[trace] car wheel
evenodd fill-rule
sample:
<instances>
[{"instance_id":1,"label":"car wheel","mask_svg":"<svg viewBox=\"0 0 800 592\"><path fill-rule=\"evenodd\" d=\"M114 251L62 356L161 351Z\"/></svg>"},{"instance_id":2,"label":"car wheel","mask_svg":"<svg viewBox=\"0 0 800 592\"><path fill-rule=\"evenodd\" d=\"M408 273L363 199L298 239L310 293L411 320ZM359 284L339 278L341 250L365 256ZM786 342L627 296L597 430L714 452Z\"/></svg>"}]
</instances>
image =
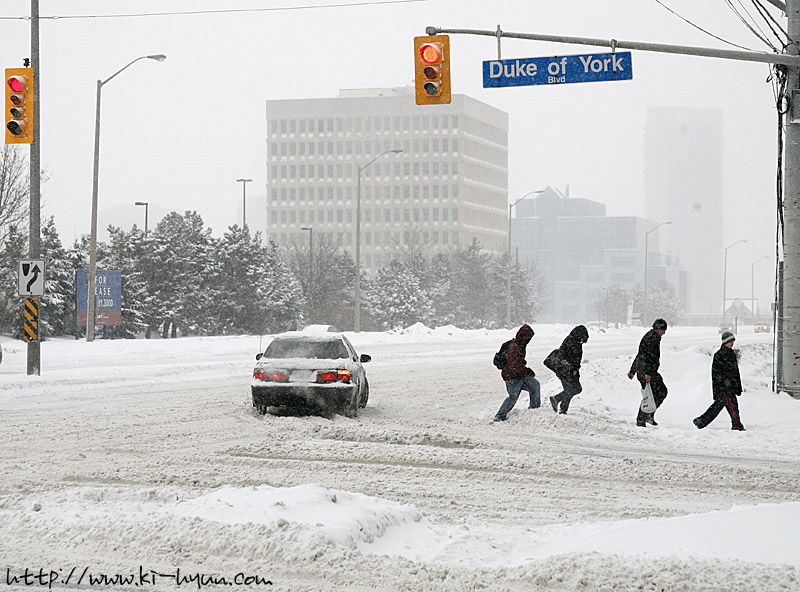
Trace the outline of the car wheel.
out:
<instances>
[{"instance_id":1,"label":"car wheel","mask_svg":"<svg viewBox=\"0 0 800 592\"><path fill-rule=\"evenodd\" d=\"M365 376L364 384L361 395L359 405L361 408L365 408L367 404L369 397L369 385L368 381Z\"/></svg>"}]
</instances>

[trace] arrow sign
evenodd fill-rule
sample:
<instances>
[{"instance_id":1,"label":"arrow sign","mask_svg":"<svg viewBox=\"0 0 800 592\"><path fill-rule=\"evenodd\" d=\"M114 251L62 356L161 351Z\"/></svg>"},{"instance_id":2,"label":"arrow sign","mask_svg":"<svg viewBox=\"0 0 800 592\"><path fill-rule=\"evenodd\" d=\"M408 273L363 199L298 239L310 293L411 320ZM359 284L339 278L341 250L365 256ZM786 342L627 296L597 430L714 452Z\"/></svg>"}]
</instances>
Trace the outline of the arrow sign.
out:
<instances>
[{"instance_id":1,"label":"arrow sign","mask_svg":"<svg viewBox=\"0 0 800 592\"><path fill-rule=\"evenodd\" d=\"M36 281L40 273L39 265L34 265L34 266L31 272L32 277L29 281L25 289L29 292L31 291L31 288Z\"/></svg>"},{"instance_id":2,"label":"arrow sign","mask_svg":"<svg viewBox=\"0 0 800 592\"><path fill-rule=\"evenodd\" d=\"M20 296L43 296L45 284L45 264L44 260L19 260L18 287L18 292Z\"/></svg>"}]
</instances>

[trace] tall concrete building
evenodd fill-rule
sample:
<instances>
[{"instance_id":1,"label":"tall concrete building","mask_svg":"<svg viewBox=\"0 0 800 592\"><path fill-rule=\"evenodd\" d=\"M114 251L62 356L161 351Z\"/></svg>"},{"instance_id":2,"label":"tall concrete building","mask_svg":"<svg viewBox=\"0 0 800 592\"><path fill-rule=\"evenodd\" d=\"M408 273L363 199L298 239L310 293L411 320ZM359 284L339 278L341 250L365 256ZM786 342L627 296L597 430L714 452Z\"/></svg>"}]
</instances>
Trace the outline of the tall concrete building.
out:
<instances>
[{"instance_id":1,"label":"tall concrete building","mask_svg":"<svg viewBox=\"0 0 800 592\"><path fill-rule=\"evenodd\" d=\"M430 254L470 243L475 237L489 253L504 253L507 244L508 114L464 95L454 95L450 105L416 106L412 88L341 91L338 98L267 101L267 237L280 245L307 239L301 227L309 227L320 233L331 233L341 246L355 252L356 207L360 170L361 254L363 267L369 274L388 264L400 251L413 246Z\"/></svg>"},{"instance_id":2,"label":"tall concrete building","mask_svg":"<svg viewBox=\"0 0 800 592\"><path fill-rule=\"evenodd\" d=\"M672 221L660 229L662 246L668 253L677 253L688 276L687 313L699 316L720 313L722 309L724 199L723 194L723 118L721 110L653 107L647 110L645 141L645 207L646 217L658 223Z\"/></svg>"}]
</instances>

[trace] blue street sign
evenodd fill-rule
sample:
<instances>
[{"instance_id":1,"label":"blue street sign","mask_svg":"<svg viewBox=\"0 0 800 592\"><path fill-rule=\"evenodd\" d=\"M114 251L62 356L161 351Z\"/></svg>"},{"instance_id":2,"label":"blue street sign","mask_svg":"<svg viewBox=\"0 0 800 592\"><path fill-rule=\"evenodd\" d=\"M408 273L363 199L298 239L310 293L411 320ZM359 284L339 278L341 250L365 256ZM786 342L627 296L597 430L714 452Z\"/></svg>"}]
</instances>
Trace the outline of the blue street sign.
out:
<instances>
[{"instance_id":1,"label":"blue street sign","mask_svg":"<svg viewBox=\"0 0 800 592\"><path fill-rule=\"evenodd\" d=\"M628 80L633 79L631 52L614 52L610 53L497 60L483 61L483 88L535 85L552 85L585 82Z\"/></svg>"}]
</instances>

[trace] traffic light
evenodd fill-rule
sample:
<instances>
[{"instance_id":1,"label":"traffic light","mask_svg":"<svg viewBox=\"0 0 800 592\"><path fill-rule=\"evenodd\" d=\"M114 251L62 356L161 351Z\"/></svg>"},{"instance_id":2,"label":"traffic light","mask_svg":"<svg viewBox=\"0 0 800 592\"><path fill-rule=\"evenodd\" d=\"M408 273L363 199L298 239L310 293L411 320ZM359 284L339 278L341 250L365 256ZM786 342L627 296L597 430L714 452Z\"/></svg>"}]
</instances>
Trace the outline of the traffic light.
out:
<instances>
[{"instance_id":1,"label":"traffic light","mask_svg":"<svg viewBox=\"0 0 800 592\"><path fill-rule=\"evenodd\" d=\"M416 105L447 104L451 103L449 35L435 35L433 36L414 37Z\"/></svg>"},{"instance_id":2,"label":"traffic light","mask_svg":"<svg viewBox=\"0 0 800 592\"><path fill-rule=\"evenodd\" d=\"M16 144L31 143L33 139L33 111L34 107L33 90L33 68L6 68L5 73L5 117L6 125L5 144Z\"/></svg>"}]
</instances>

